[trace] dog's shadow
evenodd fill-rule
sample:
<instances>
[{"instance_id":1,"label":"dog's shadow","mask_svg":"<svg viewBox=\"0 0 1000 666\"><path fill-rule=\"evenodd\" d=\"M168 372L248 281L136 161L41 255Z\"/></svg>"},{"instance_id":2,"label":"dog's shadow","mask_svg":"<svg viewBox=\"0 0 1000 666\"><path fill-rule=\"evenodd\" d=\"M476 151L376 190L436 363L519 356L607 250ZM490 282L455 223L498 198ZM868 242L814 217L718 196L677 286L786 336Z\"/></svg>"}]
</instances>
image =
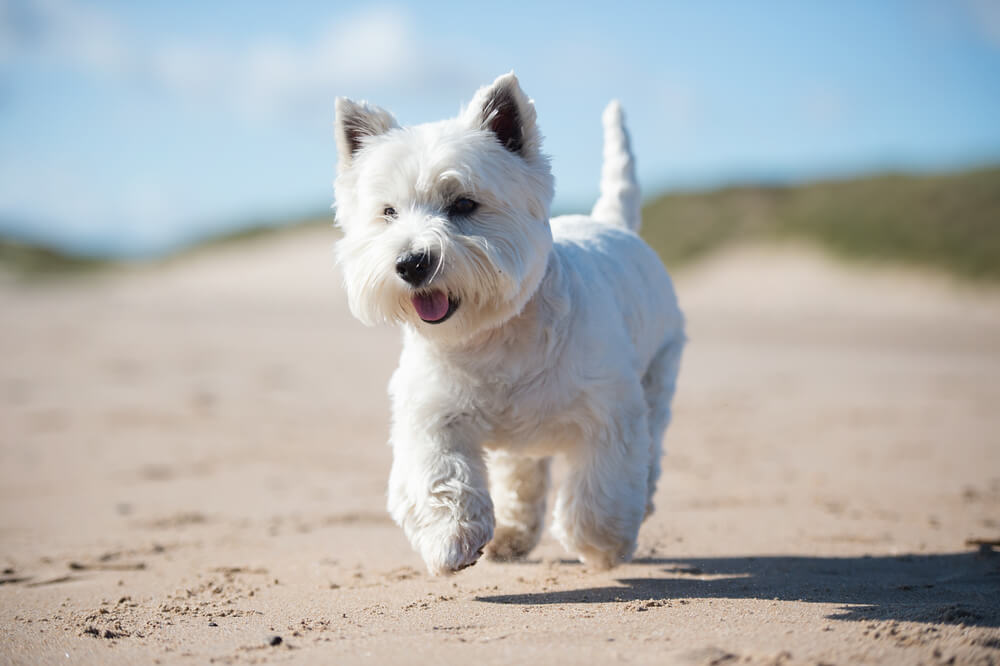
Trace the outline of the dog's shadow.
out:
<instances>
[{"instance_id":1,"label":"dog's shadow","mask_svg":"<svg viewBox=\"0 0 1000 666\"><path fill-rule=\"evenodd\" d=\"M784 557L780 556L683 559L640 558L633 561L633 565L656 567L666 576L619 579L620 586L596 587L571 590L480 596L476 600L489 603L532 605L605 603L640 601L678 601L703 598L781 600L844 605L839 611L826 617L837 620L888 620L1000 627L1000 554L986 550L979 552L850 557Z\"/></svg>"}]
</instances>

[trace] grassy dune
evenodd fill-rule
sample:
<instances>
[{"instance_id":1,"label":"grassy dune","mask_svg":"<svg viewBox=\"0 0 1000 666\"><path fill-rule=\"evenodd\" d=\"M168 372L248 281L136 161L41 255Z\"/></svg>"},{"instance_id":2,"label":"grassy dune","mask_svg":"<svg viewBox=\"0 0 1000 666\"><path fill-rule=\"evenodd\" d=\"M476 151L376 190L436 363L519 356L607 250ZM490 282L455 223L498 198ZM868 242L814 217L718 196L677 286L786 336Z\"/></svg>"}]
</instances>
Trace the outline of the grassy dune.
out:
<instances>
[{"instance_id":1,"label":"grassy dune","mask_svg":"<svg viewBox=\"0 0 1000 666\"><path fill-rule=\"evenodd\" d=\"M0 237L0 268L19 277L28 279L54 277L94 272L109 265L108 261L97 258L78 256L55 249L35 244Z\"/></svg>"},{"instance_id":2,"label":"grassy dune","mask_svg":"<svg viewBox=\"0 0 1000 666\"><path fill-rule=\"evenodd\" d=\"M966 278L1000 280L1000 166L976 171L926 176L886 175L850 180L783 187L734 187L710 192L668 194L648 202L644 208L644 236L671 267L706 254L724 244L745 241L796 239L812 241L847 258L893 261L940 268Z\"/></svg>"},{"instance_id":3,"label":"grassy dune","mask_svg":"<svg viewBox=\"0 0 1000 666\"><path fill-rule=\"evenodd\" d=\"M942 269L962 277L983 280L1000 280L1000 166L972 171L937 175L885 175L848 180L791 186L743 186L710 191L667 194L647 202L644 211L644 236L671 268L704 255L724 245L738 242L795 239L814 242L847 258L899 262ZM33 278L85 273L108 265L108 261L73 256L55 250L0 238L0 265L23 277ZM263 225L211 239L184 250L180 254L282 232L290 228L332 223L327 216L275 225Z\"/></svg>"},{"instance_id":4,"label":"grassy dune","mask_svg":"<svg viewBox=\"0 0 1000 666\"><path fill-rule=\"evenodd\" d=\"M39 280L69 276L78 277L85 274L99 274L102 270L122 264L122 260L86 255L80 255L47 246L0 236L0 270L5 269L20 279ZM332 226L332 215L295 218L277 223L271 222L257 224L229 233L209 237L156 258L135 261L146 263L170 261L201 252L254 240L298 229Z\"/></svg>"}]
</instances>

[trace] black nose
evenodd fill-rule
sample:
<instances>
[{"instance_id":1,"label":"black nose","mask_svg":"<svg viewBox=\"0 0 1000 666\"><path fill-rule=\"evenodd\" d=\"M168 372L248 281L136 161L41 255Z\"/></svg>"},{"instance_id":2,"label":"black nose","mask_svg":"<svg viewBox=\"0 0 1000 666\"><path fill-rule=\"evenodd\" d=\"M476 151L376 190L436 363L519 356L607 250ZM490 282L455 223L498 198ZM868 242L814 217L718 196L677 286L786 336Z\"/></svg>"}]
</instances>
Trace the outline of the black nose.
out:
<instances>
[{"instance_id":1,"label":"black nose","mask_svg":"<svg viewBox=\"0 0 1000 666\"><path fill-rule=\"evenodd\" d=\"M405 281L415 287L419 286L425 282L430 272L435 261L434 256L428 252L409 252L398 257L395 265L397 274Z\"/></svg>"}]
</instances>

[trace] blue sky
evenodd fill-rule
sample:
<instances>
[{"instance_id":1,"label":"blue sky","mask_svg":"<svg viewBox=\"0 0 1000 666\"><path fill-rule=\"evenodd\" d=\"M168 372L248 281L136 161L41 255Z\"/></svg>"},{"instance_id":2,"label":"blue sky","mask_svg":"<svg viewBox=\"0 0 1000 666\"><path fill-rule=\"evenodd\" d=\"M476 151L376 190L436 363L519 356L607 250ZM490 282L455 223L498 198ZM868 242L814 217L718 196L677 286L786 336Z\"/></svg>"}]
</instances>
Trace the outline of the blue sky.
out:
<instances>
[{"instance_id":1,"label":"blue sky","mask_svg":"<svg viewBox=\"0 0 1000 666\"><path fill-rule=\"evenodd\" d=\"M645 192L751 181L797 181L890 169L945 170L1000 161L1000 3L990 0L656 3L452 3L386 4L322 2L81 2L65 0L0 0L0 232L94 253L151 254L223 229L323 210L331 204L336 152L332 135L333 99L338 95L369 99L393 111L404 124L451 116L478 86L513 68L535 103L557 180L557 209L587 209L595 196L600 162L600 111L613 96L622 100L628 116Z\"/></svg>"}]
</instances>

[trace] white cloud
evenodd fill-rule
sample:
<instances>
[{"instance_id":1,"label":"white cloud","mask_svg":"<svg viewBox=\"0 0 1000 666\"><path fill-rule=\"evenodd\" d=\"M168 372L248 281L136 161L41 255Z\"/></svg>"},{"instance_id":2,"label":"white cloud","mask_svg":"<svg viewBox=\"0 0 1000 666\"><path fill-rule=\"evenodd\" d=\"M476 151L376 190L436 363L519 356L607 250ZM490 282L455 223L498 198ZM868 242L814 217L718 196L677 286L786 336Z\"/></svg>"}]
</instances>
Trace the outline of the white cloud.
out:
<instances>
[{"instance_id":1,"label":"white cloud","mask_svg":"<svg viewBox=\"0 0 1000 666\"><path fill-rule=\"evenodd\" d=\"M329 27L313 43L291 44L272 39L241 46L231 46L195 41L160 41L144 39L106 13L64 0L0 0L0 64L16 63L20 59L76 70L88 75L111 76L158 87L190 101L232 105L254 114L297 110L321 103L326 114L333 94L344 91L362 95L383 89L420 94L428 81L434 81L438 92L443 81L464 89L474 85L463 64L420 43L411 17L395 8L369 8L331 21Z\"/></svg>"},{"instance_id":2,"label":"white cloud","mask_svg":"<svg viewBox=\"0 0 1000 666\"><path fill-rule=\"evenodd\" d=\"M64 63L76 68L87 69L103 73L121 73L128 56L120 28L111 18L99 12L61 0L0 0L0 62L8 63L22 57L52 63Z\"/></svg>"},{"instance_id":3,"label":"white cloud","mask_svg":"<svg viewBox=\"0 0 1000 666\"><path fill-rule=\"evenodd\" d=\"M347 89L400 88L417 91L421 81L448 68L418 47L414 37L415 31L407 16L387 9L373 9L333 22L316 42L299 46L273 41L257 43L241 50L225 52L203 44L170 44L157 49L150 57L151 76L173 90L188 95L230 100L255 111L279 110L328 99L335 91ZM450 68L452 75L462 76Z\"/></svg>"}]
</instances>

